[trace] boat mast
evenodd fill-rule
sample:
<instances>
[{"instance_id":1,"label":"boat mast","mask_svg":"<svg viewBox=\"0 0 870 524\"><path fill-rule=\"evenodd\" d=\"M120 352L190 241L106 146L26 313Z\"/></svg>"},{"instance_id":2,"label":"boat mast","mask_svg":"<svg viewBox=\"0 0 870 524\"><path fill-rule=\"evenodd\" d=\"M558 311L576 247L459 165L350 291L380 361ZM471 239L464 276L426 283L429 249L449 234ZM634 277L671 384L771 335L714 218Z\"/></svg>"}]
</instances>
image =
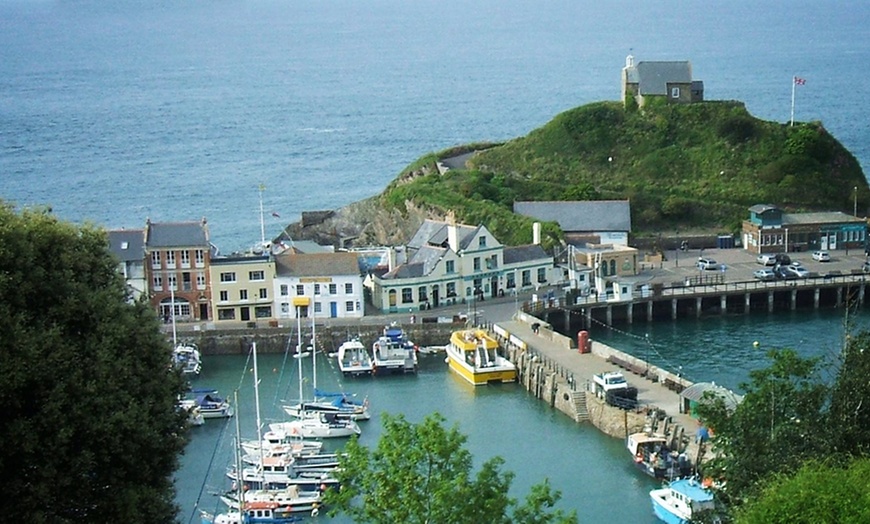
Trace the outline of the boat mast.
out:
<instances>
[{"instance_id":1,"label":"boat mast","mask_svg":"<svg viewBox=\"0 0 870 524\"><path fill-rule=\"evenodd\" d=\"M239 416L237 415L235 420L236 430L236 452L235 456L236 478L236 487L239 504L239 510L240 520L245 508L244 497L245 490L243 485L244 481L244 476L241 455L241 437ZM238 388L234 392L234 402L237 407L238 405Z\"/></svg>"},{"instance_id":2,"label":"boat mast","mask_svg":"<svg viewBox=\"0 0 870 524\"><path fill-rule=\"evenodd\" d=\"M259 208L260 220L261 238L261 242L260 246L264 249L266 245L265 238L264 210L263 205L263 194L265 187L262 183L259 186Z\"/></svg>"},{"instance_id":3,"label":"boat mast","mask_svg":"<svg viewBox=\"0 0 870 524\"><path fill-rule=\"evenodd\" d=\"M175 302L174 287L170 284L171 300L171 305L170 303L171 311L172 334L173 336L173 348L177 347L177 334L175 314Z\"/></svg>"},{"instance_id":4,"label":"boat mast","mask_svg":"<svg viewBox=\"0 0 870 524\"><path fill-rule=\"evenodd\" d=\"M263 468L263 455L262 432L262 426L260 409L259 392L258 366L257 359L257 349L256 342L252 342L253 362L254 384L257 432L259 457L260 472L264 475L263 480L265 486L265 474Z\"/></svg>"},{"instance_id":5,"label":"boat mast","mask_svg":"<svg viewBox=\"0 0 870 524\"><path fill-rule=\"evenodd\" d=\"M312 363L313 389L312 400L316 399L317 382L316 367L316 348L315 325L315 318L312 314L312 334L311 338L312 358Z\"/></svg>"},{"instance_id":6,"label":"boat mast","mask_svg":"<svg viewBox=\"0 0 870 524\"><path fill-rule=\"evenodd\" d=\"M301 306L297 306L297 338L298 338L296 355L298 363L299 385L299 396L300 408L303 401L302 368L302 353L301 316Z\"/></svg>"}]
</instances>

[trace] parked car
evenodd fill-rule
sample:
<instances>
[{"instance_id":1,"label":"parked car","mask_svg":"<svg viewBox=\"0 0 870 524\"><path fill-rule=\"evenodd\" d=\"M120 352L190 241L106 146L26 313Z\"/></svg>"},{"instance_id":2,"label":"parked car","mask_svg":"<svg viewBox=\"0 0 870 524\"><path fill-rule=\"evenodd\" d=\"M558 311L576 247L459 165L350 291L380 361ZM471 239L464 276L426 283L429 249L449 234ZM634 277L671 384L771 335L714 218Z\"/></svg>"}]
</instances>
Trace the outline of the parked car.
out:
<instances>
[{"instance_id":1,"label":"parked car","mask_svg":"<svg viewBox=\"0 0 870 524\"><path fill-rule=\"evenodd\" d=\"M826 251L816 251L812 253L812 259L821 262L827 262L831 260L830 254Z\"/></svg>"},{"instance_id":2,"label":"parked car","mask_svg":"<svg viewBox=\"0 0 870 524\"><path fill-rule=\"evenodd\" d=\"M720 266L715 260L711 258L699 257L699 258L696 264L696 267L701 270L719 270Z\"/></svg>"},{"instance_id":3,"label":"parked car","mask_svg":"<svg viewBox=\"0 0 870 524\"><path fill-rule=\"evenodd\" d=\"M799 278L807 278L810 272L802 266L798 264L792 264L786 266L786 270L792 273Z\"/></svg>"},{"instance_id":4,"label":"parked car","mask_svg":"<svg viewBox=\"0 0 870 524\"><path fill-rule=\"evenodd\" d=\"M791 259L788 255L783 253L780 253L775 255L775 263L780 265L781 266L786 266L792 263Z\"/></svg>"},{"instance_id":5,"label":"parked car","mask_svg":"<svg viewBox=\"0 0 870 524\"><path fill-rule=\"evenodd\" d=\"M776 275L773 269L767 268L755 270L753 274L756 279L764 281L774 280L776 279Z\"/></svg>"},{"instance_id":6,"label":"parked car","mask_svg":"<svg viewBox=\"0 0 870 524\"><path fill-rule=\"evenodd\" d=\"M861 270L865 273L870 273L870 261L865 261L862 265Z\"/></svg>"},{"instance_id":7,"label":"parked car","mask_svg":"<svg viewBox=\"0 0 870 524\"><path fill-rule=\"evenodd\" d=\"M796 274L789 270L788 270L787 266L777 266L774 270L777 279L788 280L793 280L798 278Z\"/></svg>"},{"instance_id":8,"label":"parked car","mask_svg":"<svg viewBox=\"0 0 870 524\"><path fill-rule=\"evenodd\" d=\"M756 259L756 263L766 266L771 266L775 265L776 261L774 255L766 254L760 254Z\"/></svg>"}]
</instances>

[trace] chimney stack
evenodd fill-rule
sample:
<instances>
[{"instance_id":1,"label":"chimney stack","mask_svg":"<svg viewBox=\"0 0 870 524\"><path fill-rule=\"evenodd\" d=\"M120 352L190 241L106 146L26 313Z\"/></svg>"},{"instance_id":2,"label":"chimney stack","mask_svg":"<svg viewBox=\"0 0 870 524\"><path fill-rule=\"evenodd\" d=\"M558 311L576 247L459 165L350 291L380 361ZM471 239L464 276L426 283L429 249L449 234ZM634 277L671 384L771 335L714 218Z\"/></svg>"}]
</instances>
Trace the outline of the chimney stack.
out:
<instances>
[{"instance_id":1,"label":"chimney stack","mask_svg":"<svg viewBox=\"0 0 870 524\"><path fill-rule=\"evenodd\" d=\"M533 225L533 245L541 245L541 223L536 221Z\"/></svg>"}]
</instances>

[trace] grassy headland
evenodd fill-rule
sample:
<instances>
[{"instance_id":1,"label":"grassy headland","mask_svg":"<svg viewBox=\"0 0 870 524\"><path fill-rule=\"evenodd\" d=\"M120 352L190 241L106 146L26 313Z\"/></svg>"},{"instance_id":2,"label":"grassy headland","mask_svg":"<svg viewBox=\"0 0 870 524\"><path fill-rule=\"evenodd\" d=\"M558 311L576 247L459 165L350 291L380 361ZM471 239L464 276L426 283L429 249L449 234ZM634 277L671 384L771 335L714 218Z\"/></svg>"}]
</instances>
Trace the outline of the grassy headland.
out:
<instances>
[{"instance_id":1,"label":"grassy headland","mask_svg":"<svg viewBox=\"0 0 870 524\"><path fill-rule=\"evenodd\" d=\"M747 217L749 205L772 203L788 211L853 211L854 186L858 188L858 208L861 215L870 201L870 188L857 160L819 122L786 124L759 120L748 113L742 103L717 101L685 105L654 104L640 110L615 102L598 102L566 111L529 135L501 144L471 144L424 156L404 170L377 199L386 210L402 214L406 208L425 209L437 216L453 209L459 222L472 224L483 223L506 245L531 242L531 220L512 214L514 200L630 199L634 234L691 229L725 233L738 231L740 222ZM435 166L438 160L477 150L465 170L451 170L441 175ZM557 225L544 223L545 243L550 243L562 236Z\"/></svg>"}]
</instances>

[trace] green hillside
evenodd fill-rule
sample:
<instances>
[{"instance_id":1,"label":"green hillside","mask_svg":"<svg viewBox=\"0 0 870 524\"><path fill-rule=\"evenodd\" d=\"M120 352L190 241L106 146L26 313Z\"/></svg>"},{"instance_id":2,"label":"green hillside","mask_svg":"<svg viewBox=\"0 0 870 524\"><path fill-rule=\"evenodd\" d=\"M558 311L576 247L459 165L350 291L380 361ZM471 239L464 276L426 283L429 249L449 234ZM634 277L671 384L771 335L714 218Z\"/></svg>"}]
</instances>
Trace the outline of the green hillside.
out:
<instances>
[{"instance_id":1,"label":"green hillside","mask_svg":"<svg viewBox=\"0 0 870 524\"><path fill-rule=\"evenodd\" d=\"M634 233L641 234L680 228L714 232L735 232L753 204L770 203L791 211L839 210L852 214L854 187L858 187L858 210L864 212L870 199L870 189L858 162L819 122L789 125L755 119L740 102L707 102L688 105L657 104L639 111L615 102L600 102L566 111L529 135L503 144L473 144L421 158L390 184L381 198L387 207L401 210L408 200L437 212L453 209L463 223L485 223L504 243L513 244L530 241L531 222L511 213L514 200L630 199ZM462 152L477 150L468 170L452 170L440 176L433 163ZM545 230L553 240L560 235L554 224L547 224Z\"/></svg>"}]
</instances>

